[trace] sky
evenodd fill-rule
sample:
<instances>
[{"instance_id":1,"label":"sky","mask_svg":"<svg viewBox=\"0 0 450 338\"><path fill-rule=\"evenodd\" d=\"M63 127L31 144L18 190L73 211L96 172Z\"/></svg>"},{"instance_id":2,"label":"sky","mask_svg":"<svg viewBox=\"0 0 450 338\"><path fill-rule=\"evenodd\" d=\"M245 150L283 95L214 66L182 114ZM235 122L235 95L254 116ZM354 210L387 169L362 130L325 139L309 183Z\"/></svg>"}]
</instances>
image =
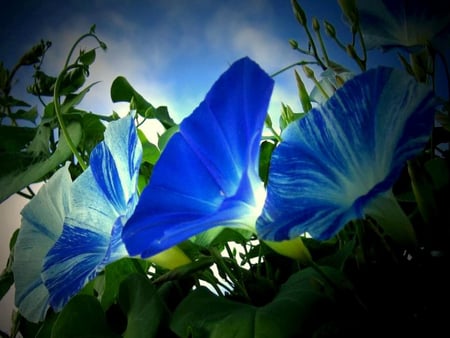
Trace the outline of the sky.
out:
<instances>
[{"instance_id":1,"label":"sky","mask_svg":"<svg viewBox=\"0 0 450 338\"><path fill-rule=\"evenodd\" d=\"M118 76L125 76L133 87L155 106L165 105L176 122L189 115L202 100L214 81L236 60L248 55L270 74L305 58L289 46L289 39L295 39L305 47L305 36L294 15L289 0L223 0L219 1L197 0L120 0L66 1L33 0L9 1L5 10L4 0L0 0L2 10L0 14L0 59L7 68L12 68L23 53L42 39L52 41L52 46L46 55L43 70L54 76L61 68L73 42L95 23L97 36L109 46L106 52L98 51L96 61L91 67L88 83L100 81L88 94L80 107L98 114L110 114L114 110L123 113L129 107L111 102L109 92L112 81ZM5 266L8 253L8 242L12 232L20 225L19 212L27 200L14 196L0 205L0 270ZM291 70L275 77L275 86L269 112L274 117L280 112L281 102L289 105L296 111L300 111L294 74ZM338 33L347 33L347 29L342 23L340 11L336 0L305 0L300 2L308 14L324 18L336 25ZM0 304L0 330L9 331L10 313L13 295L11 291ZM21 95L27 85L31 84L32 67L19 70L12 94ZM94 47L93 40L84 40L79 47L86 49Z\"/></svg>"},{"instance_id":2,"label":"sky","mask_svg":"<svg viewBox=\"0 0 450 338\"><path fill-rule=\"evenodd\" d=\"M10 8L0 14L2 29L0 33L0 59L10 68L28 48L42 39L51 41L52 45L45 59L44 68L52 75L57 75L73 42L95 23L97 35L109 46L106 52L98 51L96 61L90 70L89 82L100 81L86 98L84 105L97 113L108 114L119 106L111 103L109 93L110 85L115 77L122 75L154 106L166 105L177 123L198 105L212 84L231 63L244 56L250 56L270 74L300 59L301 55L293 50L288 43L289 39L303 40L303 33L294 16L289 0L233 0L215 1L199 0L185 1L179 0L65 1L63 6L47 0L41 1L24 0L10 3ZM279 112L281 101L299 107L293 75L291 71L277 77L271 107L274 112ZM329 14L340 21L340 13L336 0L320 1L304 1L305 9L311 8L311 12L323 12L324 3L329 4ZM16 90L29 83L31 68L20 72ZM81 43L80 47L88 49L93 46L93 39Z\"/></svg>"}]
</instances>

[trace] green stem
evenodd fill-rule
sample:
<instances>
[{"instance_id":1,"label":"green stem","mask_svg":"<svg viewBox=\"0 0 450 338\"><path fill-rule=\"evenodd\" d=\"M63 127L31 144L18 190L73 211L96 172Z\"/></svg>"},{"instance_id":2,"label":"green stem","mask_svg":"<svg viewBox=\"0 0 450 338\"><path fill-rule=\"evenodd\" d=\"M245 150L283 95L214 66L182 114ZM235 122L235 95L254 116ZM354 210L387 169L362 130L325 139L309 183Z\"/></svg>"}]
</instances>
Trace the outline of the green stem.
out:
<instances>
[{"instance_id":1,"label":"green stem","mask_svg":"<svg viewBox=\"0 0 450 338\"><path fill-rule=\"evenodd\" d=\"M73 53L76 47L80 42L86 38L91 37L93 37L101 46L103 43L95 34L91 33L86 33L78 38L71 48L66 59L66 61L64 65L64 69L66 69L68 66Z\"/></svg>"},{"instance_id":2,"label":"green stem","mask_svg":"<svg viewBox=\"0 0 450 338\"><path fill-rule=\"evenodd\" d=\"M201 276L201 277L203 280L211 285L219 296L224 296L223 292L222 291L219 287L218 285L222 286L225 289L230 292L229 288L218 280L217 279L217 278L212 275L203 273Z\"/></svg>"},{"instance_id":3,"label":"green stem","mask_svg":"<svg viewBox=\"0 0 450 338\"><path fill-rule=\"evenodd\" d=\"M287 66L276 72L270 75L270 77L274 77L292 68L297 66L301 66L311 64L317 65L317 62L311 61L300 61Z\"/></svg>"},{"instance_id":4,"label":"green stem","mask_svg":"<svg viewBox=\"0 0 450 338\"><path fill-rule=\"evenodd\" d=\"M63 120L61 109L60 97L59 94L61 82L63 77L67 71L70 67L65 66L63 70L59 75L55 83L53 98L54 102L55 113L57 117L59 125L61 129L63 135L67 142L67 144L72 153L74 154L83 170L86 170L87 166L86 162L84 160L76 148L69 134L66 126Z\"/></svg>"},{"instance_id":5,"label":"green stem","mask_svg":"<svg viewBox=\"0 0 450 338\"><path fill-rule=\"evenodd\" d=\"M319 81L314 77L313 79L312 77L312 80L317 87L325 98L327 100L331 97L329 96L321 85Z\"/></svg>"},{"instance_id":6,"label":"green stem","mask_svg":"<svg viewBox=\"0 0 450 338\"><path fill-rule=\"evenodd\" d=\"M358 33L362 51L363 51L363 57L364 58L360 59L362 64L362 70L364 71L366 70L367 54L367 50L363 36L360 26L358 24Z\"/></svg>"},{"instance_id":7,"label":"green stem","mask_svg":"<svg viewBox=\"0 0 450 338\"><path fill-rule=\"evenodd\" d=\"M273 126L268 123L266 123L266 127L271 131L273 135L279 143L280 141L281 143L282 139L280 135L279 135L273 127Z\"/></svg>"},{"instance_id":8,"label":"green stem","mask_svg":"<svg viewBox=\"0 0 450 338\"><path fill-rule=\"evenodd\" d=\"M238 288L246 300L251 304L251 300L249 296L245 287L229 268L225 262L223 258L217 250L216 248L211 248L210 251L214 258L218 267L218 268L222 269L225 273L230 279L235 287Z\"/></svg>"},{"instance_id":9,"label":"green stem","mask_svg":"<svg viewBox=\"0 0 450 338\"><path fill-rule=\"evenodd\" d=\"M346 49L345 45L337 38L337 36L336 36L334 37L333 38L333 39L341 49L345 51Z\"/></svg>"},{"instance_id":10,"label":"green stem","mask_svg":"<svg viewBox=\"0 0 450 338\"><path fill-rule=\"evenodd\" d=\"M327 68L325 64L323 63L318 54L317 49L315 45L314 41L310 32L306 25L305 24L304 28L307 35L310 43L313 50L313 54L318 63L323 70L324 70Z\"/></svg>"},{"instance_id":11,"label":"green stem","mask_svg":"<svg viewBox=\"0 0 450 338\"><path fill-rule=\"evenodd\" d=\"M29 195L20 191L19 191L15 193L19 194L18 195L27 199L31 199L35 196L33 195Z\"/></svg>"},{"instance_id":12,"label":"green stem","mask_svg":"<svg viewBox=\"0 0 450 338\"><path fill-rule=\"evenodd\" d=\"M78 67L78 65L69 66L70 60L75 49L80 42L86 38L93 37L101 45L103 44L94 33L86 33L77 39L71 48L66 59L63 69L57 78L55 84L54 90L53 97L55 108L55 113L57 117L61 130L71 151L77 159L82 169L86 171L87 165L81 155L77 150L68 132L65 124L62 117L60 97L60 88L61 82L65 74L72 68Z\"/></svg>"},{"instance_id":13,"label":"green stem","mask_svg":"<svg viewBox=\"0 0 450 338\"><path fill-rule=\"evenodd\" d=\"M324 59L327 67L330 65L330 61L324 44L320 30L317 30L316 32L317 38L318 36L319 43L323 56Z\"/></svg>"}]
</instances>

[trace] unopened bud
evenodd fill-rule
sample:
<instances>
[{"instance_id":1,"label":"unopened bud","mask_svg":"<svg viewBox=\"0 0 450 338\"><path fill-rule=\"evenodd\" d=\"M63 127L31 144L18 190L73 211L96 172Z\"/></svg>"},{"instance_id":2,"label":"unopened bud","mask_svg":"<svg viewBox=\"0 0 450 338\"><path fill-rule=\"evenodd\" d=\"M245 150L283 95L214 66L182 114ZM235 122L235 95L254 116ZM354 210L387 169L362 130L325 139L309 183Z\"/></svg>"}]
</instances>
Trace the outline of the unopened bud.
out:
<instances>
[{"instance_id":1,"label":"unopened bud","mask_svg":"<svg viewBox=\"0 0 450 338\"><path fill-rule=\"evenodd\" d=\"M343 13L347 18L353 25L357 23L358 21L358 11L356 5L356 0L338 0L338 2L340 6Z\"/></svg>"},{"instance_id":2,"label":"unopened bud","mask_svg":"<svg viewBox=\"0 0 450 338\"><path fill-rule=\"evenodd\" d=\"M319 22L316 17L313 17L312 20L312 26L314 31L318 32L320 30L320 26Z\"/></svg>"},{"instance_id":3,"label":"unopened bud","mask_svg":"<svg viewBox=\"0 0 450 338\"><path fill-rule=\"evenodd\" d=\"M325 30L328 35L333 38L337 37L336 36L336 31L333 25L330 23L326 21L324 21L325 26Z\"/></svg>"},{"instance_id":4,"label":"unopened bud","mask_svg":"<svg viewBox=\"0 0 450 338\"><path fill-rule=\"evenodd\" d=\"M305 65L303 65L303 70L307 78L311 79L315 79L315 75L312 69Z\"/></svg>"},{"instance_id":5,"label":"unopened bud","mask_svg":"<svg viewBox=\"0 0 450 338\"><path fill-rule=\"evenodd\" d=\"M301 25L306 26L307 22L306 15L304 11L297 2L296 0L291 0L291 2L295 16L296 16L296 18Z\"/></svg>"},{"instance_id":6,"label":"unopened bud","mask_svg":"<svg viewBox=\"0 0 450 338\"><path fill-rule=\"evenodd\" d=\"M358 59L358 56L355 49L352 45L351 46L350 44L346 46L346 51L348 55L354 59Z\"/></svg>"},{"instance_id":7,"label":"unopened bud","mask_svg":"<svg viewBox=\"0 0 450 338\"><path fill-rule=\"evenodd\" d=\"M290 38L289 43L293 49L298 49L298 42L295 40L291 39Z\"/></svg>"}]
</instances>

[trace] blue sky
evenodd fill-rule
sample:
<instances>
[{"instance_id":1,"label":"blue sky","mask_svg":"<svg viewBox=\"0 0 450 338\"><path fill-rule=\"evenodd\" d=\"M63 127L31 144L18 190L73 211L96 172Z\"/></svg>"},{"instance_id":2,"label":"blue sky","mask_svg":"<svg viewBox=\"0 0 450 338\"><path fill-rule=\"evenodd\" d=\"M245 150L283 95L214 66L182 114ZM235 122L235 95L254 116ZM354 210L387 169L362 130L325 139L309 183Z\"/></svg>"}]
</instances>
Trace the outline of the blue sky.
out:
<instances>
[{"instance_id":1,"label":"blue sky","mask_svg":"<svg viewBox=\"0 0 450 338\"><path fill-rule=\"evenodd\" d=\"M54 75L61 67L64 59L73 42L95 23L98 36L109 46L106 53L99 51L88 82L100 81L87 96L83 107L97 113L108 114L113 110L127 109L110 103L109 88L114 78L119 75L125 76L140 93L156 106L167 105L171 114L176 121L191 113L220 74L235 60L244 56L250 56L270 74L298 60L303 57L289 46L288 39L295 39L304 44L305 37L293 14L289 0L231 0L219 1L197 0L190 1L174 0L125 0L65 1L64 5L53 1L26 1L12 2L7 11L3 11L0 15L3 28L0 32L0 58L8 67L12 67L22 53L41 39L50 40L53 44L45 59L44 69ZM271 114L278 114L281 102L289 104L294 108L301 109L296 94L295 82L292 70L275 78L276 84L270 110ZM315 1L310 0L301 2L308 14L324 18L338 25L342 24L339 7L336 0ZM25 85L24 79L15 85L18 92ZM80 46L87 49L94 44L86 40ZM25 78L31 70L22 70L18 77ZM344 32L346 27L337 27Z\"/></svg>"}]
</instances>

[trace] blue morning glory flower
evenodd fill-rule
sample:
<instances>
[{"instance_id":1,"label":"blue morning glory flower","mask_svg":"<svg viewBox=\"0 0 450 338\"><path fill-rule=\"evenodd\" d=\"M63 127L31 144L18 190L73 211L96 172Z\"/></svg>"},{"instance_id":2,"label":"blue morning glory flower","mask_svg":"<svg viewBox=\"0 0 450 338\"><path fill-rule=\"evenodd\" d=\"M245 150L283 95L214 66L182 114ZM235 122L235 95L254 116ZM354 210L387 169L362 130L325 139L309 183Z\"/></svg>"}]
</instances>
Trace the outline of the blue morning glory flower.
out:
<instances>
[{"instance_id":1,"label":"blue morning glory flower","mask_svg":"<svg viewBox=\"0 0 450 338\"><path fill-rule=\"evenodd\" d=\"M326 103L311 110L305 117L290 124L281 135L283 140L274 151L269 176L267 197L263 211L256 224L259 236L266 240L278 241L296 237L307 232L314 238L321 240L329 239L342 229L349 221L362 218L367 214L376 219L393 238L406 242L415 239L410 223L393 196L392 187L404 167L406 161L422 150L430 135L433 123L436 103L429 88L402 71L381 67L360 74L347 81Z\"/></svg>"},{"instance_id":2,"label":"blue morning glory flower","mask_svg":"<svg viewBox=\"0 0 450 338\"><path fill-rule=\"evenodd\" d=\"M61 234L65 215L71 211L70 198L70 188L72 181L68 169L68 164L55 173L45 185L41 187L38 193L21 211L22 218L20 231L15 245L14 258L12 268L15 281L15 304L23 316L32 322L38 322L44 319L49 306L49 293L41 278L42 262L47 253Z\"/></svg>"},{"instance_id":3,"label":"blue morning glory flower","mask_svg":"<svg viewBox=\"0 0 450 338\"><path fill-rule=\"evenodd\" d=\"M49 305L56 311L61 310L68 300L109 263L129 255L121 239L122 227L134 210L138 199L136 185L142 154L142 150L132 116L127 117L110 123L106 129L104 141L96 146L90 155L90 166L72 184L67 168L60 169L38 193L24 209L22 226L15 250L14 272L16 279L16 303L22 314L31 321L43 320Z\"/></svg>"},{"instance_id":4,"label":"blue morning glory flower","mask_svg":"<svg viewBox=\"0 0 450 338\"><path fill-rule=\"evenodd\" d=\"M394 47L399 47L411 49L417 47L431 45L438 49L443 47L447 48L450 36L450 18L448 10L448 5L445 1L437 0L376 0L372 1L362 0L357 2L357 6L359 14L359 21L363 32L366 45L368 49L377 48L381 48L387 50Z\"/></svg>"},{"instance_id":5,"label":"blue morning glory flower","mask_svg":"<svg viewBox=\"0 0 450 338\"><path fill-rule=\"evenodd\" d=\"M254 62L248 58L242 58L234 63L215 83L203 101L192 114L183 120L178 131L170 140L154 168L149 184L144 190L133 215L124 227L123 240L130 254L149 257L212 228L225 226L248 230L254 232L255 222L261 210L265 196L265 190L258 173L260 140L269 102L273 87L273 80Z\"/></svg>"}]
</instances>

